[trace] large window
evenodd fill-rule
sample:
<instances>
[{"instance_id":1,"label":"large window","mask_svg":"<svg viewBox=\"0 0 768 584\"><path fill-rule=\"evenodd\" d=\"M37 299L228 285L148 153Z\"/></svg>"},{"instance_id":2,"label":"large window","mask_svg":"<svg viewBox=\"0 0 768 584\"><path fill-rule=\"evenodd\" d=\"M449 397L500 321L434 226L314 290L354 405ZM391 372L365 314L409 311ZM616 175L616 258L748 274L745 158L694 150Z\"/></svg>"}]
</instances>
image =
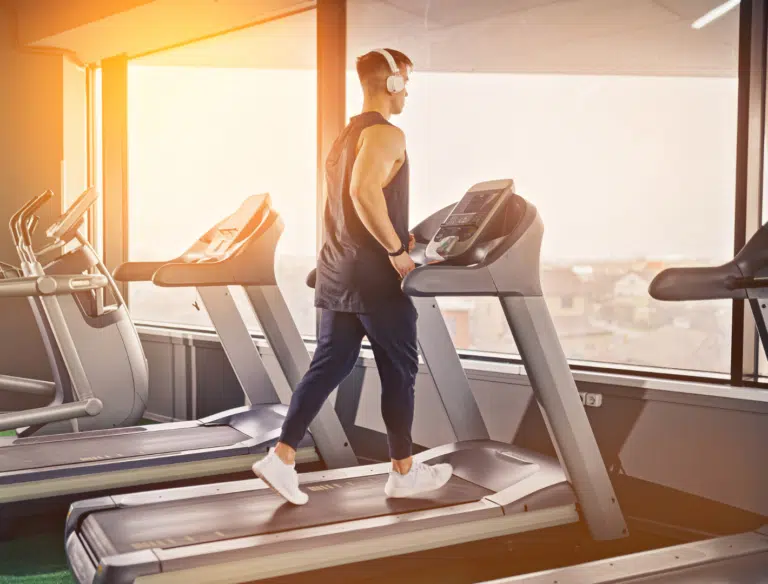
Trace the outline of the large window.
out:
<instances>
[{"instance_id":1,"label":"large window","mask_svg":"<svg viewBox=\"0 0 768 584\"><path fill-rule=\"evenodd\" d=\"M218 220L234 211L247 196L268 192L286 227L278 245L277 278L292 314L303 334L314 334L313 292L303 284L316 256L316 126L315 12L305 13L132 62L129 67L129 235L131 260L167 260L179 255ZM130 285L131 310L136 320L210 327L210 319L200 307L195 289L160 289L150 283ZM236 296L251 329L258 327L244 300L244 294Z\"/></svg>"},{"instance_id":2,"label":"large window","mask_svg":"<svg viewBox=\"0 0 768 584\"><path fill-rule=\"evenodd\" d=\"M546 228L541 260L543 287L564 347L570 359L722 372L729 371L731 302L659 303L648 297L648 286L656 273L668 266L714 264L731 258L733 240L737 96L738 10L696 31L691 23L712 8L712 2L588 1L514 3L500 0L455 3L421 3L350 0L348 22L348 115L358 113L363 99L354 71L354 57L383 45L404 51L415 61L405 113L392 121L405 129L411 163L411 223L456 200L473 184L490 179L513 178L518 192L538 207ZM464 298L441 301L459 349L515 353L516 349L496 300Z\"/></svg>"}]
</instances>

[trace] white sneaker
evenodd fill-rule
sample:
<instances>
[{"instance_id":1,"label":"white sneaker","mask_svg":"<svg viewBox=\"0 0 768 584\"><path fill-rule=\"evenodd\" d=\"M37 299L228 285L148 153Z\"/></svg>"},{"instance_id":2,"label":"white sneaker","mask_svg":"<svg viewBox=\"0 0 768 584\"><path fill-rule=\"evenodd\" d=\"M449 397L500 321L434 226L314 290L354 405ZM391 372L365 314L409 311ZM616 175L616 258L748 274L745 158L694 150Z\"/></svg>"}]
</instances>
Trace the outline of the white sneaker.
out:
<instances>
[{"instance_id":1,"label":"white sneaker","mask_svg":"<svg viewBox=\"0 0 768 584\"><path fill-rule=\"evenodd\" d=\"M439 489L447 483L452 475L453 469L450 464L443 463L430 466L423 463L414 461L408 473L403 475L394 470L389 472L389 478L385 486L385 493L388 497L397 498L407 497Z\"/></svg>"},{"instance_id":2,"label":"white sneaker","mask_svg":"<svg viewBox=\"0 0 768 584\"><path fill-rule=\"evenodd\" d=\"M268 455L259 461L253 464L252 471L277 493L294 505L303 505L307 503L308 499L308 495L299 489L298 474L295 469L295 464L289 465L285 463L274 453L274 449L270 448Z\"/></svg>"}]
</instances>

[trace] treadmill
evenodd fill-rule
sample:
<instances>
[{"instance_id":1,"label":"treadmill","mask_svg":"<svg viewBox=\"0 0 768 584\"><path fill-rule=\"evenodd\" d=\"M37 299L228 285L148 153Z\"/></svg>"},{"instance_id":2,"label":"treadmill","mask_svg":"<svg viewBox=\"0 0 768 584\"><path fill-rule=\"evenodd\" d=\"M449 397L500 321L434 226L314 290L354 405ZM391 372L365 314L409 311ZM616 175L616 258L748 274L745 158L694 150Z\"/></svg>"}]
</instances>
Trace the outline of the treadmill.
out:
<instances>
[{"instance_id":1,"label":"treadmill","mask_svg":"<svg viewBox=\"0 0 768 584\"><path fill-rule=\"evenodd\" d=\"M32 246L32 235L38 223L37 212L53 198L51 190L33 198L14 214L10 222L11 233L21 262L17 277L1 280L5 296L27 295L23 287L40 278L71 279L67 283L80 282L79 275L98 274L102 283L91 290L87 284L83 289L62 287L55 293L55 304L76 350L70 357L79 361L88 385L86 390L83 378L77 381L100 405L92 401L89 407L80 399L49 320L54 317L46 306L46 294L36 292L27 298L40 331L53 376L53 382L1 376L2 389L19 395L45 396L50 401L44 406L0 414L0 431L14 429L20 438L134 425L139 421L145 409L148 395L148 370L139 338L120 293L106 268L80 231L86 213L99 198L96 189L87 189L73 202L64 214L45 231L50 244L36 252ZM70 244L75 246L45 265L41 264L38 258L64 248ZM111 294L113 302L104 306L104 292Z\"/></svg>"},{"instance_id":2,"label":"treadmill","mask_svg":"<svg viewBox=\"0 0 768 584\"><path fill-rule=\"evenodd\" d=\"M249 582L584 521L594 540L612 540L628 536L627 527L540 289L539 256L544 227L535 207L516 193L511 179L475 184L458 203L440 210L414 229L420 266L402 282L406 294L434 303L437 296L493 295L499 299L522 356L559 460L489 439L462 440L420 452L414 458L426 463L451 462L455 472L443 489L416 499L386 499L383 490L391 463L302 474L299 481L310 496L309 503L298 508L286 503L259 479L93 499L72 504L66 526L65 541L69 566L78 583L172 582L221 583ZM441 362L433 361L429 370L438 370Z\"/></svg>"},{"instance_id":3,"label":"treadmill","mask_svg":"<svg viewBox=\"0 0 768 584\"><path fill-rule=\"evenodd\" d=\"M153 483L166 483L245 472L277 442L292 390L309 364L309 355L276 283L274 269L275 248L284 226L266 194L251 196L233 213L207 232L177 261L151 266L153 283L163 286L199 286L208 307L218 316L231 300L226 287L237 284L245 288L286 379L273 385L241 319L224 331L224 346L231 358L232 350L244 350L232 361L248 368L238 370L238 377L254 403L199 420L20 439L0 447L0 512L8 504L96 491L102 492ZM357 460L330 403L320 413L301 444L297 459L300 464L322 460L328 468L357 465ZM90 381L81 366L73 342L71 350L64 352L67 367L83 388ZM148 264L138 264L120 269L124 277L142 277ZM231 336L239 332L245 344L231 344ZM41 280L23 281L28 287ZM0 282L0 296L4 285L12 282ZM101 285L106 277L99 275ZM258 387L254 380L264 381Z\"/></svg>"},{"instance_id":4,"label":"treadmill","mask_svg":"<svg viewBox=\"0 0 768 584\"><path fill-rule=\"evenodd\" d=\"M754 530L718 537L541 572L498 580L493 584L550 584L556 581L562 584L574 584L588 582L595 584L625 583L670 584L750 584L768 582L768 523ZM650 284L649 293L654 299L666 301L689 301L722 299L747 300L752 311L760 341L764 351L768 357L768 311L765 300L768 296L768 224L764 224L732 260L720 266L687 268L669 268L659 273Z\"/></svg>"}]
</instances>

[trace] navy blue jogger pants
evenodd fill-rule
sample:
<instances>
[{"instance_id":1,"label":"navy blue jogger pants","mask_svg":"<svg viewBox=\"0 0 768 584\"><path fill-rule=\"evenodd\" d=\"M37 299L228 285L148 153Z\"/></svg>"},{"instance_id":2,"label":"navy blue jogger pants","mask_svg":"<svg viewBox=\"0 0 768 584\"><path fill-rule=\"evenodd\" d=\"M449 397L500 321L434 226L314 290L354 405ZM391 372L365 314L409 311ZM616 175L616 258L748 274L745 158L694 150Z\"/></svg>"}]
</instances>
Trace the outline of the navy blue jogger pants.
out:
<instances>
[{"instance_id":1,"label":"navy blue jogger pants","mask_svg":"<svg viewBox=\"0 0 768 584\"><path fill-rule=\"evenodd\" d=\"M280 441L296 449L312 421L330 394L352 370L358 358L363 337L367 336L372 348L381 383L381 413L387 429L390 457L398 461L411 456L412 445L411 430L414 412L414 385L418 368L417 313L409 297L402 298L378 311L363 314L322 310L319 331L318 343L309 369L293 393L287 415L283 425Z\"/></svg>"}]
</instances>

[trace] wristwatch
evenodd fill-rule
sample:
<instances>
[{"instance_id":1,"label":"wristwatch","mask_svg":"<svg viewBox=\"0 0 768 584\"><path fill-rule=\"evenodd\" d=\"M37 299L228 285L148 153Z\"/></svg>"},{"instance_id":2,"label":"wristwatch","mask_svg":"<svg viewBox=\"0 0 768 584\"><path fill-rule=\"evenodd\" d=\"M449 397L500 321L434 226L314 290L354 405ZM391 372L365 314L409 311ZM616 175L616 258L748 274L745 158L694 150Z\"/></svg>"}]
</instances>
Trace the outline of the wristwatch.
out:
<instances>
[{"instance_id":1,"label":"wristwatch","mask_svg":"<svg viewBox=\"0 0 768 584\"><path fill-rule=\"evenodd\" d=\"M394 257L398 256L407 251L405 245L401 243L401 245L399 249L394 252L387 252L390 257Z\"/></svg>"}]
</instances>

